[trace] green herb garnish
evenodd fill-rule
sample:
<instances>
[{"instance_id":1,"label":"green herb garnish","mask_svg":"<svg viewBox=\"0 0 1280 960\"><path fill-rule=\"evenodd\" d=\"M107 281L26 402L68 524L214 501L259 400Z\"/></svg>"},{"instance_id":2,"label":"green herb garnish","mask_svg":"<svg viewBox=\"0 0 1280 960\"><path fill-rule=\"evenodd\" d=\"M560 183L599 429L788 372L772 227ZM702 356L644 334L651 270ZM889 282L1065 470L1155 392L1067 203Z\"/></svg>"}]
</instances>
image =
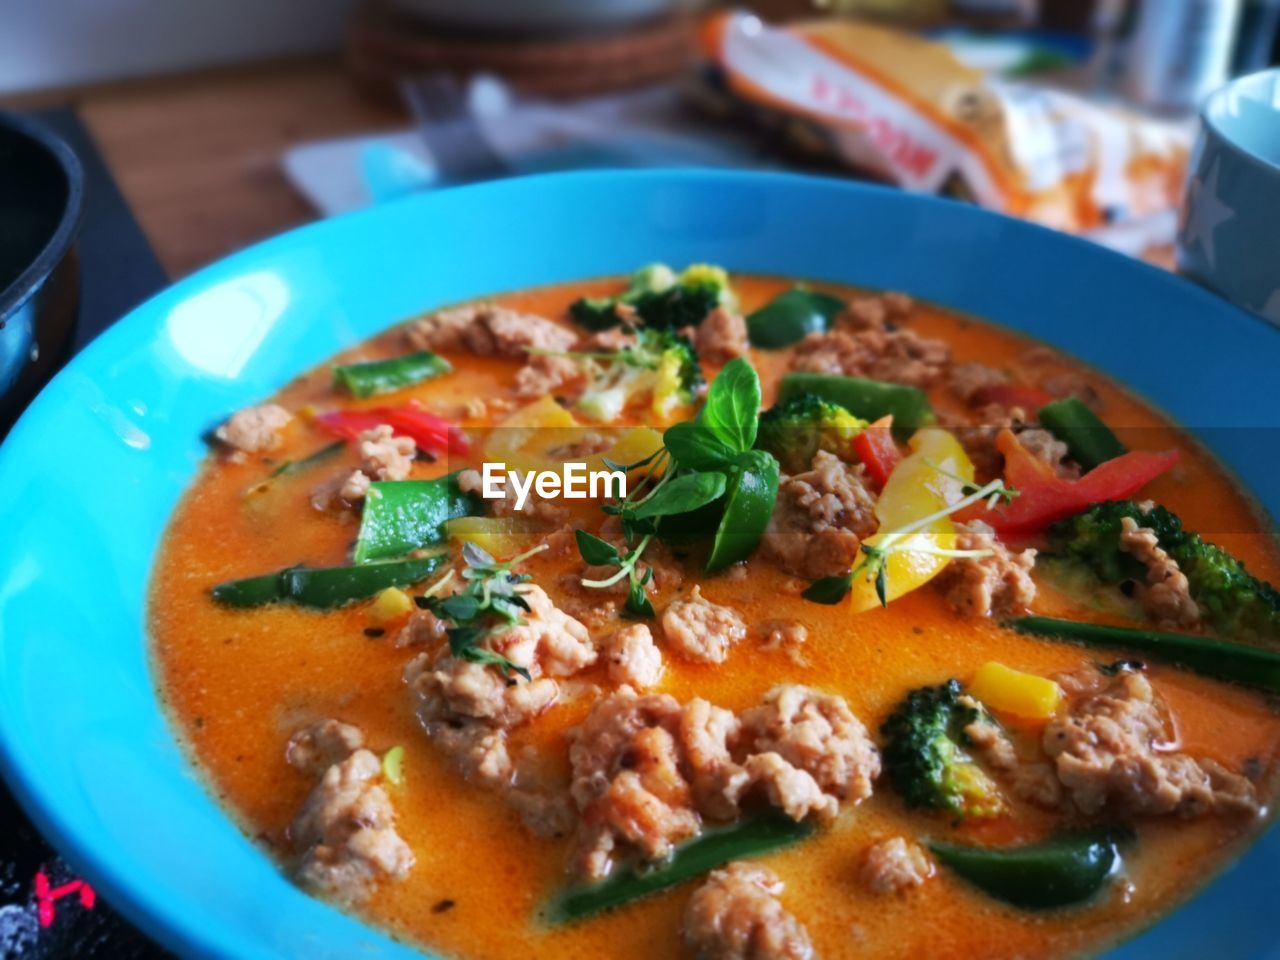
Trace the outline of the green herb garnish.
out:
<instances>
[{"instance_id":1,"label":"green herb garnish","mask_svg":"<svg viewBox=\"0 0 1280 960\"><path fill-rule=\"evenodd\" d=\"M642 574L637 566L640 557L651 541L652 535L645 535L634 549L624 556L611 543L578 528L575 533L579 553L587 564L594 566L619 566L618 572L606 578L594 580L584 578L580 581L582 586L595 589L605 589L619 582L625 577L630 583L625 609L629 612L638 616L653 617L656 613L645 592L645 588L653 577L653 567L647 567Z\"/></svg>"},{"instance_id":2,"label":"green herb garnish","mask_svg":"<svg viewBox=\"0 0 1280 960\"><path fill-rule=\"evenodd\" d=\"M508 678L513 672L528 681L532 680L531 672L484 645L487 639L524 623L523 614L531 609L518 588L532 579L529 575L512 573L514 566L549 547L545 544L500 563L481 548L468 541L463 543L462 556L466 566L461 575L467 584L458 593L442 598L433 595L414 598L416 603L442 620L450 621L453 625L446 629L451 655L478 664L495 666Z\"/></svg>"}]
</instances>

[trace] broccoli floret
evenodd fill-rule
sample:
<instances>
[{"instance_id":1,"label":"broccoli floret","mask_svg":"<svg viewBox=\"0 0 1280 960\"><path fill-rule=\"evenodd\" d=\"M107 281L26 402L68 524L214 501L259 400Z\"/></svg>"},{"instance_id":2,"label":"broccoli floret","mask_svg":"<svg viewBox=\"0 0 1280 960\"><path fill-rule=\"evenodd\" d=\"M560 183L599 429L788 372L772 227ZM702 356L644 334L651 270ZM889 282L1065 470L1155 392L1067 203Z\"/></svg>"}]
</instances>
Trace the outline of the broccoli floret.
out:
<instances>
[{"instance_id":1,"label":"broccoli floret","mask_svg":"<svg viewBox=\"0 0 1280 960\"><path fill-rule=\"evenodd\" d=\"M652 391L654 411L665 418L677 406L692 403L704 384L704 378L694 349L688 338L669 330L641 328L637 333L637 343L614 353L593 355L588 387L578 401L578 409L591 418L603 422L613 421L631 400L645 391Z\"/></svg>"},{"instance_id":2,"label":"broccoli floret","mask_svg":"<svg viewBox=\"0 0 1280 960\"><path fill-rule=\"evenodd\" d=\"M1176 562L1187 579L1191 596L1216 632L1227 639L1280 640L1280 591L1248 573L1244 565L1226 551L1184 528L1178 516L1163 507L1153 506L1145 510L1132 500L1103 503L1056 524L1051 530L1051 549L1055 554L1083 565L1107 585L1145 579L1146 569L1134 557L1120 549L1121 520L1126 517L1155 532L1160 547Z\"/></svg>"},{"instance_id":3,"label":"broccoli floret","mask_svg":"<svg viewBox=\"0 0 1280 960\"><path fill-rule=\"evenodd\" d=\"M785 473L799 473L808 469L816 452L821 449L846 459L852 459L851 447L852 439L868 425L840 405L807 393L796 395L764 411L759 418L756 446L773 454Z\"/></svg>"},{"instance_id":4,"label":"broccoli floret","mask_svg":"<svg viewBox=\"0 0 1280 960\"><path fill-rule=\"evenodd\" d=\"M1002 812L1004 805L996 784L963 749L971 742L964 729L974 723L994 723L984 707L969 698L962 698L962 686L953 678L942 685L913 689L882 725L881 734L887 739L882 754L885 773L909 807L945 810L960 818L994 816Z\"/></svg>"},{"instance_id":5,"label":"broccoli floret","mask_svg":"<svg viewBox=\"0 0 1280 960\"><path fill-rule=\"evenodd\" d=\"M649 327L674 330L697 325L718 305L732 306L735 300L727 274L722 268L701 264L690 265L678 276L665 264L654 264L642 268L633 274L627 289L617 296L579 299L570 308L571 317L579 324L592 330L601 330L618 326L625 319L618 311L619 306L631 307L641 323Z\"/></svg>"}]
</instances>

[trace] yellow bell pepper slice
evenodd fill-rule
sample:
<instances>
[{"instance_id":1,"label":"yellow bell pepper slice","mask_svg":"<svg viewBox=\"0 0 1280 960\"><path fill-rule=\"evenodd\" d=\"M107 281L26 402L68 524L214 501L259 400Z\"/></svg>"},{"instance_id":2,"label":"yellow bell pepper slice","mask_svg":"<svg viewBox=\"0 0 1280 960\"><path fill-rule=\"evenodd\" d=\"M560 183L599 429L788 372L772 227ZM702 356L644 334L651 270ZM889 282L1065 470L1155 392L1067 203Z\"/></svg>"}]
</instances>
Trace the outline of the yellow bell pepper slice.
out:
<instances>
[{"instance_id":1,"label":"yellow bell pepper slice","mask_svg":"<svg viewBox=\"0 0 1280 960\"><path fill-rule=\"evenodd\" d=\"M370 617L375 623L386 624L406 616L413 610L414 606L412 599L405 591L395 587L388 587L378 593L369 610Z\"/></svg>"},{"instance_id":2,"label":"yellow bell pepper slice","mask_svg":"<svg viewBox=\"0 0 1280 960\"><path fill-rule=\"evenodd\" d=\"M495 426L486 439L483 448L486 460L506 463L508 469L517 469L525 471L555 469L560 462L550 456L550 451L567 446L582 438L582 428L573 415L548 395L516 411L508 418Z\"/></svg>"},{"instance_id":3,"label":"yellow bell pepper slice","mask_svg":"<svg viewBox=\"0 0 1280 960\"><path fill-rule=\"evenodd\" d=\"M991 709L1030 719L1042 720L1051 717L1058 708L1063 696L1061 688L1050 679L1016 670L998 662L987 662L978 669L967 691Z\"/></svg>"},{"instance_id":4,"label":"yellow bell pepper slice","mask_svg":"<svg viewBox=\"0 0 1280 960\"><path fill-rule=\"evenodd\" d=\"M538 522L519 517L480 517L470 516L448 520L445 525L446 536L458 546L468 540L495 557L502 558L513 556L523 551L532 539L545 535L545 530Z\"/></svg>"},{"instance_id":5,"label":"yellow bell pepper slice","mask_svg":"<svg viewBox=\"0 0 1280 960\"><path fill-rule=\"evenodd\" d=\"M893 471L886 483L876 507L880 532L866 539L865 544L873 547L882 544L889 533L901 529L963 499L963 482L973 483L973 464L953 434L938 428L926 428L917 431L908 443L912 451ZM950 559L911 548L955 549L955 524L945 515L905 538L894 538L893 549L885 562L886 600L891 601L920 587L939 573ZM864 571L854 578L850 592L850 601L855 614L882 606L875 587L875 577Z\"/></svg>"},{"instance_id":6,"label":"yellow bell pepper slice","mask_svg":"<svg viewBox=\"0 0 1280 960\"><path fill-rule=\"evenodd\" d=\"M599 429L581 426L572 413L547 396L517 411L491 431L483 446L485 460L506 463L506 468L527 471L561 471L565 458L554 453L582 440L588 431L595 432ZM612 446L582 459L588 472L609 470L605 460L620 464L629 464L643 461L662 448L661 432L648 427L633 427L620 430Z\"/></svg>"}]
</instances>

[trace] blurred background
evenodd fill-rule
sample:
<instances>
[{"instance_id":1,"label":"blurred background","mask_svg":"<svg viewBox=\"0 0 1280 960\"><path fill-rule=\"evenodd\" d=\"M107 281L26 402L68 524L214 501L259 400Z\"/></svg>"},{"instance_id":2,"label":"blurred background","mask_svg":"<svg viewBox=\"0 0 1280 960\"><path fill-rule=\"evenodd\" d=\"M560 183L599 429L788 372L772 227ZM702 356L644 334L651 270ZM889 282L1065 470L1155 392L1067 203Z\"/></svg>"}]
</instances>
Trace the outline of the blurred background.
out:
<instances>
[{"instance_id":1,"label":"blurred background","mask_svg":"<svg viewBox=\"0 0 1280 960\"><path fill-rule=\"evenodd\" d=\"M165 0L41 0L0 10L0 108L74 107L171 277L295 223L446 183L573 166L716 165L792 167L875 179L964 199L1088 235L1159 262L1168 246L1197 104L1227 78L1275 63L1280 0L765 0L730 10L696 0L222 0L206 3ZM913 148L937 155L928 170L903 162Z\"/></svg>"},{"instance_id":2,"label":"blurred background","mask_svg":"<svg viewBox=\"0 0 1280 960\"><path fill-rule=\"evenodd\" d=\"M759 0L734 6L686 0L0 0L0 437L24 404L69 355L166 283L232 251L302 222L457 184L547 170L668 166L763 168L872 180L1024 217L1170 268L1200 104L1227 79L1276 64L1280 0ZM160 952L112 912L43 841L0 786L0 957L152 957Z\"/></svg>"}]
</instances>

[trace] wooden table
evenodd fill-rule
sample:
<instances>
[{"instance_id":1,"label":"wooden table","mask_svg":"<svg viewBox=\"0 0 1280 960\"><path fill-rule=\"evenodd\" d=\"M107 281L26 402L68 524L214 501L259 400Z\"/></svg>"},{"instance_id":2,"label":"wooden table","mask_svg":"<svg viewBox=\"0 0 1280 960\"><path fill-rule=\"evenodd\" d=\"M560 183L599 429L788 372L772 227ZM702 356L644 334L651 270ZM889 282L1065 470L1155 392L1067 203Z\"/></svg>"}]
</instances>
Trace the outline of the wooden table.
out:
<instances>
[{"instance_id":1,"label":"wooden table","mask_svg":"<svg viewBox=\"0 0 1280 960\"><path fill-rule=\"evenodd\" d=\"M164 267L173 279L257 240L314 218L316 212L288 185L279 163L286 148L310 140L404 127L408 117L400 111L362 99L350 86L336 57L224 69L0 100L0 107L76 105Z\"/></svg>"}]
</instances>

